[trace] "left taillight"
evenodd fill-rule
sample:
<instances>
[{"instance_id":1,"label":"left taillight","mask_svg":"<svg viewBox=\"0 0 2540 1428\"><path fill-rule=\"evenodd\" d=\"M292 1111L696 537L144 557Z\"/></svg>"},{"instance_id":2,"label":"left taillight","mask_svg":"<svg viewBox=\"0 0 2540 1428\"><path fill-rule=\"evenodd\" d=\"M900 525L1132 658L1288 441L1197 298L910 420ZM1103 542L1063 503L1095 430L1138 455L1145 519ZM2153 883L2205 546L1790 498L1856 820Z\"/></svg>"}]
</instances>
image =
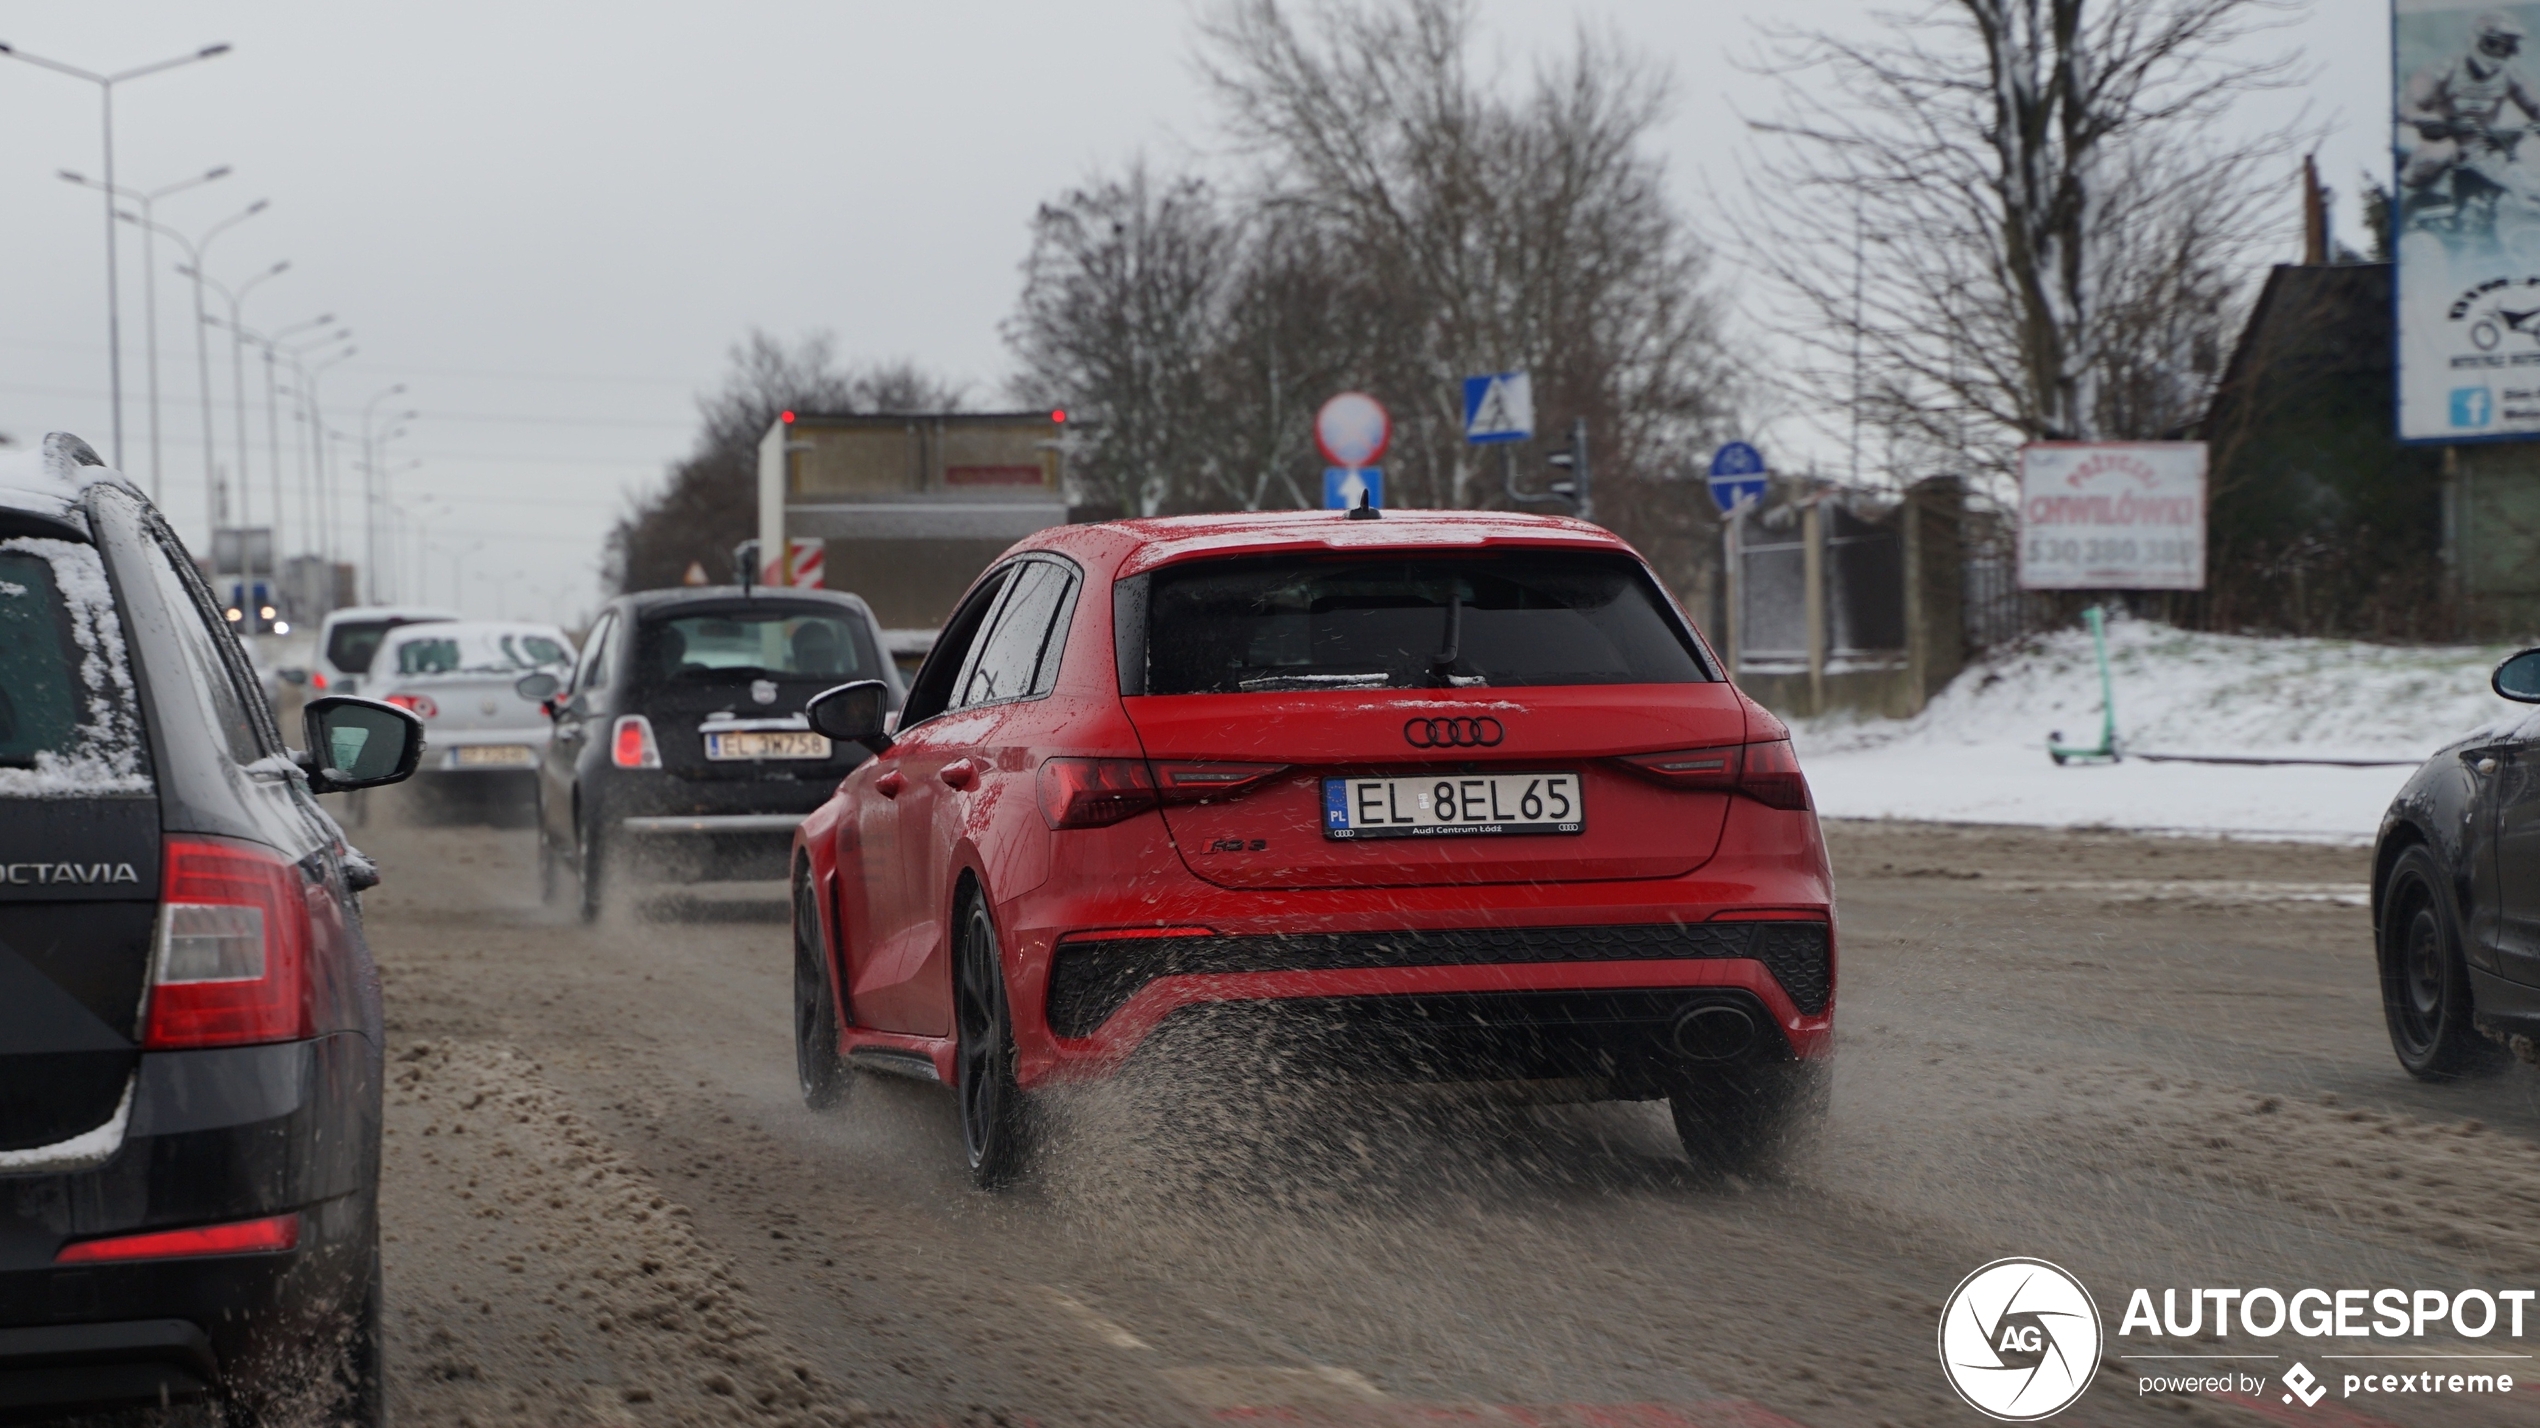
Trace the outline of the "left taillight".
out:
<instances>
[{"instance_id":1,"label":"left taillight","mask_svg":"<svg viewBox=\"0 0 2540 1428\"><path fill-rule=\"evenodd\" d=\"M143 1041L153 1051L298 1040L313 1035L308 962L310 917L308 881L300 869L269 850L251 844L199 837L169 838L165 844L163 888Z\"/></svg>"},{"instance_id":2,"label":"left taillight","mask_svg":"<svg viewBox=\"0 0 2540 1428\"><path fill-rule=\"evenodd\" d=\"M612 727L612 761L618 768L637 769L657 769L663 766L660 753L649 719L640 714L620 715Z\"/></svg>"},{"instance_id":3,"label":"left taillight","mask_svg":"<svg viewBox=\"0 0 2540 1428\"><path fill-rule=\"evenodd\" d=\"M385 696L383 702L406 709L427 720L437 717L437 704L428 695L396 693Z\"/></svg>"},{"instance_id":4,"label":"left taillight","mask_svg":"<svg viewBox=\"0 0 2540 1428\"><path fill-rule=\"evenodd\" d=\"M1053 830L1105 826L1157 806L1219 801L1250 792L1288 768L1284 764L1166 761L1062 757L1046 760L1039 772L1039 794L1045 820Z\"/></svg>"},{"instance_id":5,"label":"left taillight","mask_svg":"<svg viewBox=\"0 0 2540 1428\"><path fill-rule=\"evenodd\" d=\"M1619 761L1644 776L1671 787L1739 793L1778 809L1803 810L1812 807L1810 793L1789 739L1625 756Z\"/></svg>"}]
</instances>

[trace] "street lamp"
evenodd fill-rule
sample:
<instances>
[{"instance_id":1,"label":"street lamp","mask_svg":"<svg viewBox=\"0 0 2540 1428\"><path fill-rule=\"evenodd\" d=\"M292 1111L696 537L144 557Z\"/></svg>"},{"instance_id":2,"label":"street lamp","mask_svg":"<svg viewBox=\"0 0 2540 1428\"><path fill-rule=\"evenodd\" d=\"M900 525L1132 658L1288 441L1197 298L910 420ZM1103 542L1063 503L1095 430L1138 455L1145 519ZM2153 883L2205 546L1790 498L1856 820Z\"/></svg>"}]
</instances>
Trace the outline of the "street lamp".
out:
<instances>
[{"instance_id":1,"label":"street lamp","mask_svg":"<svg viewBox=\"0 0 2540 1428\"><path fill-rule=\"evenodd\" d=\"M179 231L150 219L147 223L148 230L176 241L187 252L188 264L177 269L181 275L194 275L195 326L203 422L204 471L207 499L207 529L217 529L220 517L206 328L200 277L201 265L210 243L228 229L265 210L270 200L259 199L239 212L207 228L200 239L189 240ZM139 226L146 221L128 210L118 212L117 217Z\"/></svg>"},{"instance_id":2,"label":"street lamp","mask_svg":"<svg viewBox=\"0 0 2540 1428\"><path fill-rule=\"evenodd\" d=\"M62 180L101 191L113 198L122 198L137 205L144 228L145 323L150 431L150 492L154 500L159 498L162 478L157 327L155 309L155 233L150 226L155 201L184 190L221 179L233 171L225 164L195 176L153 190L139 191L113 186L70 170L58 171Z\"/></svg>"},{"instance_id":3,"label":"street lamp","mask_svg":"<svg viewBox=\"0 0 2540 1428\"><path fill-rule=\"evenodd\" d=\"M324 423L318 380L327 370L355 356L360 349L350 344L339 352L312 363L303 363L295 352L294 365L299 377L300 397L309 432L314 462L314 491L321 517L322 551L331 564L340 548L336 528L341 506L329 473L327 440L330 434ZM328 340L337 340L350 335L347 328Z\"/></svg>"},{"instance_id":4,"label":"street lamp","mask_svg":"<svg viewBox=\"0 0 2540 1428\"><path fill-rule=\"evenodd\" d=\"M263 354L268 414L269 482L277 549L283 539L281 530L284 513L283 482L279 437L278 400L281 388L277 373L284 338L333 321L333 314L323 314L318 317L290 325L268 334L240 326L237 331L245 340L256 345ZM301 451L302 485L306 485L305 449ZM307 509L304 505L304 526L308 524ZM326 340L303 337L303 341Z\"/></svg>"},{"instance_id":5,"label":"street lamp","mask_svg":"<svg viewBox=\"0 0 2540 1428\"><path fill-rule=\"evenodd\" d=\"M230 316L227 325L232 335L234 418L239 493L239 524L243 527L250 522L248 493L251 489L244 397L244 337L240 314L244 299L256 286L289 270L289 260L281 260L253 275L233 289L204 274L199 279L222 296L229 306Z\"/></svg>"},{"instance_id":6,"label":"street lamp","mask_svg":"<svg viewBox=\"0 0 2540 1428\"><path fill-rule=\"evenodd\" d=\"M406 392L406 385L399 383L378 391L364 404L362 423L362 454L365 479L366 561L370 567L369 580L373 600L379 599L379 519L378 502L383 493L379 491L376 478L376 460L373 438L373 421L378 403ZM417 413L407 412L389 420L396 421L412 418Z\"/></svg>"},{"instance_id":7,"label":"street lamp","mask_svg":"<svg viewBox=\"0 0 2540 1428\"><path fill-rule=\"evenodd\" d=\"M61 62L24 52L0 42L0 54L99 85L101 96L110 375L114 464L119 471L123 466L118 268L116 249L113 124L113 95L114 85L227 53L231 47L228 43L209 45L188 54L111 74L99 74Z\"/></svg>"}]
</instances>

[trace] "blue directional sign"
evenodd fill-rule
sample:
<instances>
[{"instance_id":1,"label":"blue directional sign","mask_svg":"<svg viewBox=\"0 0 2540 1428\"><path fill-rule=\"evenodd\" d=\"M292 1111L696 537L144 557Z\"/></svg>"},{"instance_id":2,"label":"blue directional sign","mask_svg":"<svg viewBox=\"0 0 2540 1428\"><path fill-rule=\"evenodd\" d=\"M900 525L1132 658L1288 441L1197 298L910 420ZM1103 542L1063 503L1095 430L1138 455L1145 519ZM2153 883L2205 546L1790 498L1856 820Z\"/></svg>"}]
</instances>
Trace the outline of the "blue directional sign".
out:
<instances>
[{"instance_id":1,"label":"blue directional sign","mask_svg":"<svg viewBox=\"0 0 2540 1428\"><path fill-rule=\"evenodd\" d=\"M1523 369L1465 377L1463 384L1463 411L1467 443L1486 444L1526 440L1533 435L1534 417L1530 373Z\"/></svg>"},{"instance_id":2,"label":"blue directional sign","mask_svg":"<svg viewBox=\"0 0 2540 1428\"><path fill-rule=\"evenodd\" d=\"M1351 468L1333 466L1325 468L1324 477L1323 506L1327 509L1343 510L1358 507L1363 492L1371 506L1380 510L1385 506L1383 470L1377 467Z\"/></svg>"},{"instance_id":3,"label":"blue directional sign","mask_svg":"<svg viewBox=\"0 0 2540 1428\"><path fill-rule=\"evenodd\" d=\"M1733 440L1719 448L1710 463L1708 483L1716 504L1724 514L1734 511L1739 504L1760 501L1767 489L1768 475L1763 455L1752 444Z\"/></svg>"}]
</instances>

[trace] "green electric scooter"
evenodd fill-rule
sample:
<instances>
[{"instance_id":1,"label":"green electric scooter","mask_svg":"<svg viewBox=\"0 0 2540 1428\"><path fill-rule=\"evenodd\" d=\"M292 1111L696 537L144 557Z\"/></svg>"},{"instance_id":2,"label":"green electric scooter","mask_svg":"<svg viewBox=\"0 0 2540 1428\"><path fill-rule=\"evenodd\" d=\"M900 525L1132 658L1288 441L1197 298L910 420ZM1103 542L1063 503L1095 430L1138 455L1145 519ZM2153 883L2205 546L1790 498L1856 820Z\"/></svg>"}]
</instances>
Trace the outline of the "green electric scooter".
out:
<instances>
[{"instance_id":1,"label":"green electric scooter","mask_svg":"<svg viewBox=\"0 0 2540 1428\"><path fill-rule=\"evenodd\" d=\"M2096 746L2067 746L2063 742L2061 730L2050 732L2048 747L2049 755L2058 766L2074 761L2119 763L2123 757L2117 737L2112 685L2105 638L2105 617L2102 607L2094 606L2085 611L2083 617L2093 636L2103 701L2103 718L2100 739Z\"/></svg>"}]
</instances>

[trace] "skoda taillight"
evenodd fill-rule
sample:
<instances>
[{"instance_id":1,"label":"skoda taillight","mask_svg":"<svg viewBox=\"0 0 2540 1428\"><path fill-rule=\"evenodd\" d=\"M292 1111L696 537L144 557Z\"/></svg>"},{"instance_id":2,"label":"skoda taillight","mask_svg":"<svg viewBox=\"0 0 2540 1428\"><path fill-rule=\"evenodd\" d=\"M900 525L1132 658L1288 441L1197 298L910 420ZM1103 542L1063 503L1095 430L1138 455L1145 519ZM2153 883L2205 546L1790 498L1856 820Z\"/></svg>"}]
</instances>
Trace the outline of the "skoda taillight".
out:
<instances>
[{"instance_id":1,"label":"skoda taillight","mask_svg":"<svg viewBox=\"0 0 2540 1428\"><path fill-rule=\"evenodd\" d=\"M426 694L393 693L384 697L384 702L406 709L427 720L437 718L437 704Z\"/></svg>"},{"instance_id":2,"label":"skoda taillight","mask_svg":"<svg viewBox=\"0 0 2540 1428\"><path fill-rule=\"evenodd\" d=\"M630 769L657 769L663 765L652 727L645 716L638 714L620 715L614 723L612 737L612 760L616 767Z\"/></svg>"},{"instance_id":3,"label":"skoda taillight","mask_svg":"<svg viewBox=\"0 0 2540 1428\"><path fill-rule=\"evenodd\" d=\"M174 1049L298 1040L313 1035L309 967L311 885L300 869L268 849L232 840L187 836L171 838L165 844L163 890L143 1041L149 1049Z\"/></svg>"},{"instance_id":4,"label":"skoda taillight","mask_svg":"<svg viewBox=\"0 0 2540 1428\"><path fill-rule=\"evenodd\" d=\"M1625 756L1620 761L1642 775L1672 788L1741 793L1776 809L1803 810L1812 806L1809 791L1789 740L1779 740Z\"/></svg>"}]
</instances>

